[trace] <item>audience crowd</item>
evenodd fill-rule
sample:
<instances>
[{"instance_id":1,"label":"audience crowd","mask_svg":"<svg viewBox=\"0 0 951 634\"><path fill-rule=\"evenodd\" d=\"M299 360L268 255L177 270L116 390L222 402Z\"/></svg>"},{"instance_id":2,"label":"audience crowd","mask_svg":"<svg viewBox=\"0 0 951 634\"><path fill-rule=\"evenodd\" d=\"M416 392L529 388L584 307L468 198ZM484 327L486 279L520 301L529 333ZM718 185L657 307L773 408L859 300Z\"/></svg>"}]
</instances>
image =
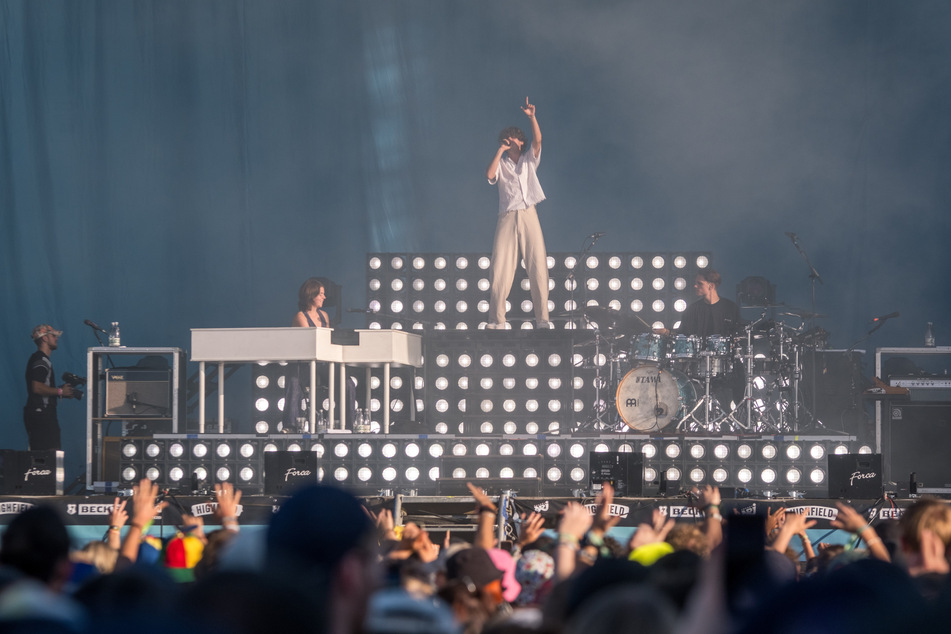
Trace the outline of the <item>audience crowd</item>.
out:
<instances>
[{"instance_id":1,"label":"audience crowd","mask_svg":"<svg viewBox=\"0 0 951 634\"><path fill-rule=\"evenodd\" d=\"M492 498L473 485L475 528L464 540L448 534L436 544L424 526L394 518L389 509L373 513L351 494L322 484L304 487L283 502L265 531L239 531L240 493L227 484L216 486L213 524L222 528L206 532L204 522L162 497L153 482L142 480L129 500L116 499L104 539L76 548L56 510L39 504L14 517L0 538L0 632L264 633L325 634L593 634L862 633L939 630L951 614L951 586L948 581L951 546L951 507L941 500L917 499L897 522L872 522L841 502L833 527L853 535L846 545L811 544L806 530L815 524L803 515L780 510L762 515L720 514L720 491L707 485L690 492L700 518L676 522L655 511L651 522L640 525L626 544L611 538L613 489L605 484L592 512L573 501L554 519L531 513L517 519L512 539L498 542L499 510ZM150 526L163 513L173 513L178 530L171 539L158 540Z\"/></svg>"}]
</instances>

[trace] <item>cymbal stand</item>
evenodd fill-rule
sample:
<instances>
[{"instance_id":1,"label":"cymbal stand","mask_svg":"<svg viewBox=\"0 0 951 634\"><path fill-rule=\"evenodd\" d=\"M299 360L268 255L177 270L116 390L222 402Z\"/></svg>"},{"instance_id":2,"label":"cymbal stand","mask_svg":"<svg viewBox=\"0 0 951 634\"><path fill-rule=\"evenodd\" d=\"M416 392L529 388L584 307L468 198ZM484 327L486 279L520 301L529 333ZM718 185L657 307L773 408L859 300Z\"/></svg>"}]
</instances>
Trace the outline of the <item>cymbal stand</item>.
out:
<instances>
[{"instance_id":1,"label":"cymbal stand","mask_svg":"<svg viewBox=\"0 0 951 634\"><path fill-rule=\"evenodd\" d=\"M593 405L594 411L593 416L583 423L580 424L575 431L581 431L585 429L591 429L595 431L604 431L606 427L611 427L603 422L603 417L608 409L607 404L602 402L601 395L602 387L604 383L602 379L602 366L599 362L601 355L602 338L600 334L600 329L596 327L592 329L595 335L594 345L594 355L593 355L595 370L594 384L595 394ZM613 365L614 361L612 360L612 367L608 370L613 375Z\"/></svg>"},{"instance_id":2,"label":"cymbal stand","mask_svg":"<svg viewBox=\"0 0 951 634\"><path fill-rule=\"evenodd\" d=\"M678 424L677 429L681 431L696 431L696 429L687 429L688 425L700 425L704 431L712 433L718 431L716 427L723 418L722 414L711 420L711 413L714 407L718 402L711 394L712 363L713 353L708 351L699 352L703 359L703 365L704 393ZM702 405L704 409L703 422L695 416L697 409Z\"/></svg>"}]
</instances>

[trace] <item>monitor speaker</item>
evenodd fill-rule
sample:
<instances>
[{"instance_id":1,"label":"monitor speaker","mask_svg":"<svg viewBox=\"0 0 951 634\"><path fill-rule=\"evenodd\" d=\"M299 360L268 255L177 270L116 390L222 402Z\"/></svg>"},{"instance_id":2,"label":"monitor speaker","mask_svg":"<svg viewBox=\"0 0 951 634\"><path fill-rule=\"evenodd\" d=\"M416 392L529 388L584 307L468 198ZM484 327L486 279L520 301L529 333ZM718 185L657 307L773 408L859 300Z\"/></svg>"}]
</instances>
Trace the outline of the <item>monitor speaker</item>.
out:
<instances>
[{"instance_id":1,"label":"monitor speaker","mask_svg":"<svg viewBox=\"0 0 951 634\"><path fill-rule=\"evenodd\" d=\"M643 454L630 452L592 452L589 456L589 484L593 489L607 482L613 486L616 496L640 497L643 493Z\"/></svg>"},{"instance_id":2,"label":"monitor speaker","mask_svg":"<svg viewBox=\"0 0 951 634\"><path fill-rule=\"evenodd\" d=\"M304 486L318 483L317 454L311 451L274 451L264 453L264 486L265 494L272 495L290 495L294 489Z\"/></svg>"},{"instance_id":3,"label":"monitor speaker","mask_svg":"<svg viewBox=\"0 0 951 634\"><path fill-rule=\"evenodd\" d=\"M829 497L841 499L879 499L883 493L882 454L848 454L838 455L830 454L828 458L829 488Z\"/></svg>"},{"instance_id":4,"label":"monitor speaker","mask_svg":"<svg viewBox=\"0 0 951 634\"><path fill-rule=\"evenodd\" d=\"M0 450L0 494L7 495L63 495L64 483L63 452L50 450L42 451L30 451Z\"/></svg>"},{"instance_id":5,"label":"monitor speaker","mask_svg":"<svg viewBox=\"0 0 951 634\"><path fill-rule=\"evenodd\" d=\"M128 368L126 369L106 369L105 402L105 417L111 418L172 417L172 409L171 370L163 370Z\"/></svg>"}]
</instances>

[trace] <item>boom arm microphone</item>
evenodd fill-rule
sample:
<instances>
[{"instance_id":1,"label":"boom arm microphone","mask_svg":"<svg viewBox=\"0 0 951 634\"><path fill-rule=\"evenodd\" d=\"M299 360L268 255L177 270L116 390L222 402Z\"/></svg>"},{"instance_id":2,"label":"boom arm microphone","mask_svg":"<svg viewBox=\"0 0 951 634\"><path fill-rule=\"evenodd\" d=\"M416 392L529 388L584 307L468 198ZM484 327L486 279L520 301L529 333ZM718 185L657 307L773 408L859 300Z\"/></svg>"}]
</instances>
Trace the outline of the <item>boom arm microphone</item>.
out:
<instances>
[{"instance_id":1,"label":"boom arm microphone","mask_svg":"<svg viewBox=\"0 0 951 634\"><path fill-rule=\"evenodd\" d=\"M90 327L95 330L100 332L104 334L108 334L107 331L88 319L84 320L84 324Z\"/></svg>"}]
</instances>

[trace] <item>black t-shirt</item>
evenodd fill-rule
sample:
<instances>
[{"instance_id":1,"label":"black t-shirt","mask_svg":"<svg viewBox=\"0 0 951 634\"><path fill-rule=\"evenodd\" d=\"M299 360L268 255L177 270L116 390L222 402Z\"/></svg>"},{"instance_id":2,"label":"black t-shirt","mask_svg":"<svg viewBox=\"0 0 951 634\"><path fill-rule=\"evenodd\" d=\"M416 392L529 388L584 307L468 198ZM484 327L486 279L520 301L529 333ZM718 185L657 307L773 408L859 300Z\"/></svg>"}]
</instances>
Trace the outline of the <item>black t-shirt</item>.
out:
<instances>
[{"instance_id":1,"label":"black t-shirt","mask_svg":"<svg viewBox=\"0 0 951 634\"><path fill-rule=\"evenodd\" d=\"M53 397L45 397L32 392L32 382L36 381L51 387L56 387L54 371L49 357L42 350L38 350L31 355L27 365L25 375L28 397L26 407L32 412L43 411L55 413L57 399Z\"/></svg>"},{"instance_id":2,"label":"black t-shirt","mask_svg":"<svg viewBox=\"0 0 951 634\"><path fill-rule=\"evenodd\" d=\"M703 337L714 335L733 335L741 328L741 318L738 306L728 299L721 298L714 304L709 304L702 299L693 303L684 311L680 326L677 330L678 333Z\"/></svg>"}]
</instances>

